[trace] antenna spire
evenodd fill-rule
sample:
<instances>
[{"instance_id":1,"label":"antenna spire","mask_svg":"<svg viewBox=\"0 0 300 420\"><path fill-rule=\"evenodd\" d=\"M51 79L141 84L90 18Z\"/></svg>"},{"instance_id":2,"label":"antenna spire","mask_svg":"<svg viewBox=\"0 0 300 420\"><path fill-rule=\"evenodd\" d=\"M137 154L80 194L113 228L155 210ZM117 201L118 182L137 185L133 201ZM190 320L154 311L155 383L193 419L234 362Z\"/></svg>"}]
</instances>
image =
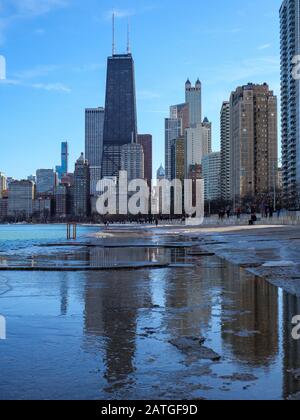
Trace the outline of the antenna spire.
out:
<instances>
[{"instance_id":1,"label":"antenna spire","mask_svg":"<svg viewBox=\"0 0 300 420\"><path fill-rule=\"evenodd\" d=\"M129 54L131 53L130 40L130 24L128 20L127 27L127 53Z\"/></svg>"},{"instance_id":2,"label":"antenna spire","mask_svg":"<svg viewBox=\"0 0 300 420\"><path fill-rule=\"evenodd\" d=\"M114 57L116 49L115 46L115 12L113 12L112 17L112 54Z\"/></svg>"}]
</instances>

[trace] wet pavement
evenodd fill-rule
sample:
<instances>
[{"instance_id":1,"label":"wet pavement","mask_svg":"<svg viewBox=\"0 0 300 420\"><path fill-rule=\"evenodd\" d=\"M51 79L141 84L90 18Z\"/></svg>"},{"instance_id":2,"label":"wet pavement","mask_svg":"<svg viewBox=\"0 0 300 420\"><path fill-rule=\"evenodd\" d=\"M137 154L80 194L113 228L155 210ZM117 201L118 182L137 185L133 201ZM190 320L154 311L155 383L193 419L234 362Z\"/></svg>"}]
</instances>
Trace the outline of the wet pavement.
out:
<instances>
[{"instance_id":1,"label":"wet pavement","mask_svg":"<svg viewBox=\"0 0 300 420\"><path fill-rule=\"evenodd\" d=\"M7 320L7 340L0 342L0 399L285 399L300 392L300 381L296 373L300 366L300 341L293 340L291 321L295 314L300 314L300 299L237 266L209 253L203 252L203 240L151 230L143 232L120 231L116 228L88 240L89 246L70 247L58 246L47 247L42 257L33 249L28 257L37 264L62 264L82 266L82 272L0 272L0 312ZM132 270L113 269L117 265L128 263L134 266L146 261L167 264L167 267ZM100 271L85 271L86 265L108 269Z\"/></svg>"}]
</instances>

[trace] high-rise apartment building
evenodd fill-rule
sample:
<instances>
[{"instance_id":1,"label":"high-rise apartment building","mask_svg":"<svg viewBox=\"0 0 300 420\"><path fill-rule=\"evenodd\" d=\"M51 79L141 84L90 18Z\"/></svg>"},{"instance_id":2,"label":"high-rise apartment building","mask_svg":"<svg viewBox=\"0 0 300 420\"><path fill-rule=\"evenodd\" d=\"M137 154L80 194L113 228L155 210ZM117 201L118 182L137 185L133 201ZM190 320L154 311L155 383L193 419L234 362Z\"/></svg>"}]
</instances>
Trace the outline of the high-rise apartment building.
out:
<instances>
[{"instance_id":1,"label":"high-rise apartment building","mask_svg":"<svg viewBox=\"0 0 300 420\"><path fill-rule=\"evenodd\" d=\"M90 212L90 170L88 162L84 157L83 152L77 161L76 160L74 175L74 215L78 217L84 217L89 216Z\"/></svg>"},{"instance_id":2,"label":"high-rise apartment building","mask_svg":"<svg viewBox=\"0 0 300 420\"><path fill-rule=\"evenodd\" d=\"M36 171L36 189L38 194L45 194L54 193L54 190L58 183L57 174L53 169L40 169Z\"/></svg>"},{"instance_id":3,"label":"high-rise apartment building","mask_svg":"<svg viewBox=\"0 0 300 420\"><path fill-rule=\"evenodd\" d=\"M137 142L137 123L136 100L134 62L132 54L115 54L114 51L112 56L108 58L107 71L106 96L104 125L103 142L103 152L102 173L103 177L117 176L121 167L121 149L123 145Z\"/></svg>"},{"instance_id":4,"label":"high-rise apartment building","mask_svg":"<svg viewBox=\"0 0 300 420\"><path fill-rule=\"evenodd\" d=\"M195 86L192 86L190 80L187 80L185 87L185 96L186 102L189 106L189 127L193 127L195 125L202 123L202 87L199 78L196 82Z\"/></svg>"},{"instance_id":5,"label":"high-rise apartment building","mask_svg":"<svg viewBox=\"0 0 300 420\"><path fill-rule=\"evenodd\" d=\"M166 118L165 121L165 171L167 180L172 180L172 147L174 146L176 139L183 135L182 122L182 118Z\"/></svg>"},{"instance_id":6,"label":"high-rise apartment building","mask_svg":"<svg viewBox=\"0 0 300 420\"><path fill-rule=\"evenodd\" d=\"M299 207L300 199L300 91L299 76L293 69L298 62L297 57L300 53L300 7L299 0L284 0L280 9L281 54L281 116L282 138L282 171L283 191L286 203L290 207Z\"/></svg>"},{"instance_id":7,"label":"high-rise apartment building","mask_svg":"<svg viewBox=\"0 0 300 420\"><path fill-rule=\"evenodd\" d=\"M231 183L231 192L233 200L238 200L247 196L254 196L272 192L277 182L278 156L277 111L277 99L267 84L259 85L249 84L245 86L239 87L231 94L230 103L230 123Z\"/></svg>"},{"instance_id":8,"label":"high-rise apartment building","mask_svg":"<svg viewBox=\"0 0 300 420\"><path fill-rule=\"evenodd\" d=\"M152 172L153 168L152 167L153 163L152 150L152 135L146 134L142 134L144 135L138 135L138 143L142 146L144 154L144 177L147 181L148 185L151 191L152 183Z\"/></svg>"},{"instance_id":9,"label":"high-rise apartment building","mask_svg":"<svg viewBox=\"0 0 300 420\"><path fill-rule=\"evenodd\" d=\"M185 132L185 176L187 177L191 167L197 164L201 164L204 155L203 130L202 124L198 124L188 129Z\"/></svg>"},{"instance_id":10,"label":"high-rise apartment building","mask_svg":"<svg viewBox=\"0 0 300 420\"><path fill-rule=\"evenodd\" d=\"M203 156L205 156L208 154L212 153L212 123L207 119L209 118L205 117L202 123L202 132Z\"/></svg>"},{"instance_id":11,"label":"high-rise apartment building","mask_svg":"<svg viewBox=\"0 0 300 420\"><path fill-rule=\"evenodd\" d=\"M182 136L176 139L176 140L172 146L172 180L174 179L178 179L184 182L185 176L185 138Z\"/></svg>"},{"instance_id":12,"label":"high-rise apartment building","mask_svg":"<svg viewBox=\"0 0 300 420\"><path fill-rule=\"evenodd\" d=\"M33 211L34 189L34 182L26 180L22 180L20 181L15 181L11 182L9 186L8 209L8 216L15 217L24 219L32 216Z\"/></svg>"},{"instance_id":13,"label":"high-rise apartment building","mask_svg":"<svg viewBox=\"0 0 300 420\"><path fill-rule=\"evenodd\" d=\"M204 181L204 192L205 200L210 201L219 200L221 196L220 175L221 177L221 157L220 152L215 152L203 157L202 162L202 174Z\"/></svg>"},{"instance_id":14,"label":"high-rise apartment building","mask_svg":"<svg viewBox=\"0 0 300 420\"><path fill-rule=\"evenodd\" d=\"M68 173L68 165L69 153L68 142L62 142L61 145L61 164L60 166L56 166L56 170L59 180L66 174Z\"/></svg>"},{"instance_id":15,"label":"high-rise apartment building","mask_svg":"<svg viewBox=\"0 0 300 420\"><path fill-rule=\"evenodd\" d=\"M85 110L85 157L89 163L90 169L90 191L91 195L96 195L97 184L101 179L102 156L103 154L103 138L104 120L105 112L104 108L89 108Z\"/></svg>"},{"instance_id":16,"label":"high-rise apartment building","mask_svg":"<svg viewBox=\"0 0 300 420\"><path fill-rule=\"evenodd\" d=\"M221 138L221 192L222 199L228 201L231 199L231 183L230 178L231 174L230 147L230 104L228 101L224 101L222 105L220 116Z\"/></svg>"}]
</instances>

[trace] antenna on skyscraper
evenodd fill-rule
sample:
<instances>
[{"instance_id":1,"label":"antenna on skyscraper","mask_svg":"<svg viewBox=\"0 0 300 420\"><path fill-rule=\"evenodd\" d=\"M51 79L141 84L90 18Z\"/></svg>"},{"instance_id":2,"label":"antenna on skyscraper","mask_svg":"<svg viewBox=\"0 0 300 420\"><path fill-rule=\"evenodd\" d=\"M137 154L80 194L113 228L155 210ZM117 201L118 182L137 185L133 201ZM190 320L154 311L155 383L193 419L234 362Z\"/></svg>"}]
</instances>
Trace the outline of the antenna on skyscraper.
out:
<instances>
[{"instance_id":1,"label":"antenna on skyscraper","mask_svg":"<svg viewBox=\"0 0 300 420\"><path fill-rule=\"evenodd\" d=\"M131 53L130 42L130 24L128 20L127 27L127 54L130 54Z\"/></svg>"},{"instance_id":2,"label":"antenna on skyscraper","mask_svg":"<svg viewBox=\"0 0 300 420\"><path fill-rule=\"evenodd\" d=\"M115 53L115 49L116 51L115 46L115 12L113 12L112 19L112 33L113 31L112 36L112 54L114 57Z\"/></svg>"}]
</instances>

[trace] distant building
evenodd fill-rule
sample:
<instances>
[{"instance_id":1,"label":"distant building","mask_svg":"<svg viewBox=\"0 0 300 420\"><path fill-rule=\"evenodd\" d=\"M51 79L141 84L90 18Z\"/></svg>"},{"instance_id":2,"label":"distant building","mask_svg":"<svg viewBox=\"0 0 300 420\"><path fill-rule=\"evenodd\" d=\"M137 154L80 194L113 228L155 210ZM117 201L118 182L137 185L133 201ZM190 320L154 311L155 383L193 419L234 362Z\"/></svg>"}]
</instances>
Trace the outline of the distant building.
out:
<instances>
[{"instance_id":1,"label":"distant building","mask_svg":"<svg viewBox=\"0 0 300 420\"><path fill-rule=\"evenodd\" d=\"M185 139L182 135L182 137L177 138L172 147L172 166L173 170L172 175L172 180L177 179L183 182L184 182L185 176Z\"/></svg>"},{"instance_id":2,"label":"distant building","mask_svg":"<svg viewBox=\"0 0 300 420\"><path fill-rule=\"evenodd\" d=\"M54 193L54 190L58 183L57 173L54 170L50 169L38 169L36 173L36 186L37 194L45 194Z\"/></svg>"},{"instance_id":3,"label":"distant building","mask_svg":"<svg viewBox=\"0 0 300 420\"><path fill-rule=\"evenodd\" d=\"M64 175L68 173L68 165L69 153L68 142L62 142L61 145L61 164L60 166L56 166L56 170L58 177L59 180L61 180Z\"/></svg>"},{"instance_id":4,"label":"distant building","mask_svg":"<svg viewBox=\"0 0 300 420\"><path fill-rule=\"evenodd\" d=\"M37 217L40 219L47 219L52 216L53 204L53 198L54 197L51 196L47 197L37 197L37 198L33 200L33 216Z\"/></svg>"},{"instance_id":5,"label":"distant building","mask_svg":"<svg viewBox=\"0 0 300 420\"><path fill-rule=\"evenodd\" d=\"M212 153L212 123L207 119L209 118L205 117L202 124L202 142L203 152L203 156L205 156L208 154Z\"/></svg>"},{"instance_id":6,"label":"distant building","mask_svg":"<svg viewBox=\"0 0 300 420\"><path fill-rule=\"evenodd\" d=\"M77 161L76 160L74 175L74 215L77 217L86 217L90 215L90 170L89 165L87 161L84 157L83 152Z\"/></svg>"},{"instance_id":7,"label":"distant building","mask_svg":"<svg viewBox=\"0 0 300 420\"><path fill-rule=\"evenodd\" d=\"M71 189L70 185L65 184L61 184L56 187L55 194L55 211L56 217L61 218L65 218L69 215L71 214Z\"/></svg>"},{"instance_id":8,"label":"distant building","mask_svg":"<svg viewBox=\"0 0 300 420\"><path fill-rule=\"evenodd\" d=\"M22 180L20 181L15 181L11 182L9 187L8 210L8 216L20 218L27 218L32 216L33 211L34 189L34 184L32 181Z\"/></svg>"},{"instance_id":9,"label":"distant building","mask_svg":"<svg viewBox=\"0 0 300 420\"><path fill-rule=\"evenodd\" d=\"M90 169L90 191L91 195L96 195L98 181L100 181L102 176L103 141L104 120L105 112L104 108L89 108L85 110L85 157L89 163Z\"/></svg>"},{"instance_id":10,"label":"distant building","mask_svg":"<svg viewBox=\"0 0 300 420\"><path fill-rule=\"evenodd\" d=\"M152 172L153 168L152 167L153 163L152 156L152 135L146 134L142 135L138 135L138 144L139 144L143 147L144 157L144 176L147 181L148 185L151 191L152 181Z\"/></svg>"},{"instance_id":11,"label":"distant building","mask_svg":"<svg viewBox=\"0 0 300 420\"><path fill-rule=\"evenodd\" d=\"M27 180L34 182L36 185L36 176L32 175L29 175L27 178Z\"/></svg>"},{"instance_id":12,"label":"distant building","mask_svg":"<svg viewBox=\"0 0 300 420\"><path fill-rule=\"evenodd\" d=\"M166 179L166 176L165 171L162 165L161 165L157 171L156 176L158 181Z\"/></svg>"},{"instance_id":13,"label":"distant building","mask_svg":"<svg viewBox=\"0 0 300 420\"><path fill-rule=\"evenodd\" d=\"M0 198L0 219L6 219L8 214L8 197L6 196L2 196L2 198Z\"/></svg>"},{"instance_id":14,"label":"distant building","mask_svg":"<svg viewBox=\"0 0 300 420\"><path fill-rule=\"evenodd\" d=\"M166 178L171 181L172 177L172 148L177 138L181 137L183 132L182 127L182 118L166 118L165 121L165 168Z\"/></svg>"},{"instance_id":15,"label":"distant building","mask_svg":"<svg viewBox=\"0 0 300 420\"><path fill-rule=\"evenodd\" d=\"M67 173L67 174L63 176L61 180L61 184L66 184L72 186L74 185L74 173Z\"/></svg>"},{"instance_id":16,"label":"distant building","mask_svg":"<svg viewBox=\"0 0 300 420\"><path fill-rule=\"evenodd\" d=\"M189 116L189 105L188 103L184 103L182 104L174 105L170 107L170 118L173 119L179 119L182 121L181 126L181 135L183 135L185 130L189 127L190 123Z\"/></svg>"},{"instance_id":17,"label":"distant building","mask_svg":"<svg viewBox=\"0 0 300 420\"><path fill-rule=\"evenodd\" d=\"M7 180L4 174L0 172L0 198L2 198L2 196L3 192L7 190Z\"/></svg>"},{"instance_id":18,"label":"distant building","mask_svg":"<svg viewBox=\"0 0 300 420\"><path fill-rule=\"evenodd\" d=\"M202 88L200 80L198 79L194 87L188 79L185 86L185 90L186 102L189 106L189 127L192 127L198 124L202 124Z\"/></svg>"},{"instance_id":19,"label":"distant building","mask_svg":"<svg viewBox=\"0 0 300 420\"><path fill-rule=\"evenodd\" d=\"M277 99L267 84L258 85L249 83L248 85L239 87L231 94L230 105L230 124L231 136L230 149L231 157L230 161L231 167L231 191L232 197L235 201L247 196L255 196L258 194L264 194L274 190L277 180L278 157L277 116Z\"/></svg>"},{"instance_id":20,"label":"distant building","mask_svg":"<svg viewBox=\"0 0 300 420\"><path fill-rule=\"evenodd\" d=\"M191 128L188 128L185 132L185 176L187 177L190 167L197 164L201 164L203 156L203 129L202 124L198 124Z\"/></svg>"},{"instance_id":21,"label":"distant building","mask_svg":"<svg viewBox=\"0 0 300 420\"><path fill-rule=\"evenodd\" d=\"M230 104L228 101L224 101L222 105L220 116L221 136L221 191L222 199L227 201L231 200L231 165L230 142Z\"/></svg>"},{"instance_id":22,"label":"distant building","mask_svg":"<svg viewBox=\"0 0 300 420\"><path fill-rule=\"evenodd\" d=\"M196 195L197 191L196 186L197 180L203 179L202 178L202 165L197 164L190 166L190 167L188 175L188 179L191 180L192 180L192 186L193 184L192 191L192 205L195 206L196 206Z\"/></svg>"},{"instance_id":23,"label":"distant building","mask_svg":"<svg viewBox=\"0 0 300 420\"><path fill-rule=\"evenodd\" d=\"M221 173L221 157L220 152L216 152L210 154L206 156L202 159L202 175L204 179L205 191L205 200L210 201L219 200L221 196L221 185L220 181L221 181L220 177Z\"/></svg>"},{"instance_id":24,"label":"distant building","mask_svg":"<svg viewBox=\"0 0 300 420\"><path fill-rule=\"evenodd\" d=\"M132 180L139 179L144 179L144 153L142 145L133 143L131 144L123 145L121 151L121 167L122 171L127 171L128 183Z\"/></svg>"}]
</instances>

